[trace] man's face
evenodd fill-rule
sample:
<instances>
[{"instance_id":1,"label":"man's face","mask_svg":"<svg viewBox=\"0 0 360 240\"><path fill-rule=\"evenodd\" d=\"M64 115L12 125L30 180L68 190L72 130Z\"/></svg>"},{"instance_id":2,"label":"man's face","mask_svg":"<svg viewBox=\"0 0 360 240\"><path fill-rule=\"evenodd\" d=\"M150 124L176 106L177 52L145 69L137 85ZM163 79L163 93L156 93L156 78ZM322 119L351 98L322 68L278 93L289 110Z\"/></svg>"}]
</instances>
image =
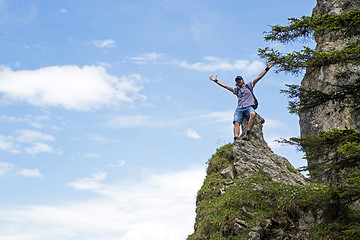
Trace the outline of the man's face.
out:
<instances>
[{"instance_id":1,"label":"man's face","mask_svg":"<svg viewBox=\"0 0 360 240\"><path fill-rule=\"evenodd\" d=\"M237 79L236 82L236 86L239 86L240 87L244 84L244 80L242 79Z\"/></svg>"}]
</instances>

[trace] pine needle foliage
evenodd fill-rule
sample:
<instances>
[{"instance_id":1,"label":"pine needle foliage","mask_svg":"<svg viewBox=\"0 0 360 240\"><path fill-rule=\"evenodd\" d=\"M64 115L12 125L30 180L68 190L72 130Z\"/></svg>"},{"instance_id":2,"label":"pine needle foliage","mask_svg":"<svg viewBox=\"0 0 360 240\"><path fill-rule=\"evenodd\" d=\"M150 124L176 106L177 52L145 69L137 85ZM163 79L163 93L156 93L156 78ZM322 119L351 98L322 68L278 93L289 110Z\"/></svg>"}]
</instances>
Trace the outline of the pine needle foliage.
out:
<instances>
[{"instance_id":1,"label":"pine needle foliage","mask_svg":"<svg viewBox=\"0 0 360 240\"><path fill-rule=\"evenodd\" d=\"M325 166L323 161L320 165L314 164L308 166L307 170L315 170L320 167L335 169L344 169L349 168L360 167L360 133L353 129L340 130L338 129L333 129L330 131L324 132L320 132L316 135L308 135L301 138L291 138L290 141L300 146L301 150L306 151L306 158L311 162L316 163L318 158L325 156L329 156Z\"/></svg>"},{"instance_id":2,"label":"pine needle foliage","mask_svg":"<svg viewBox=\"0 0 360 240\"><path fill-rule=\"evenodd\" d=\"M326 36L333 41L340 38L349 38L360 35L360 8L346 14L338 15L327 14L323 15L316 15L312 17L303 16L299 19L291 18L288 26L272 26L271 32L265 32L266 36L263 38L267 41L276 41L285 44L297 41L306 42L314 37L322 37ZM259 56L275 63L277 67L276 72L284 72L298 75L302 73L305 68L310 67L317 67L337 63L349 63L358 64L360 57L360 41L359 40L348 44L340 51L336 50L329 53L322 52L318 52L308 47L304 46L300 52L295 51L290 53L283 54L277 50L267 47L263 49L259 49Z\"/></svg>"},{"instance_id":3,"label":"pine needle foliage","mask_svg":"<svg viewBox=\"0 0 360 240\"><path fill-rule=\"evenodd\" d=\"M345 103L356 111L360 111L360 76L351 85L339 83L340 84L333 84L328 82L324 82L324 85L332 86L334 90L333 90L328 93L326 93L315 88L310 87L308 88L303 88L298 85L294 84L290 85L286 85L289 89L280 90L280 93L286 94L290 100L288 108L289 112L298 114L300 112L306 111L330 101L336 101Z\"/></svg>"},{"instance_id":4,"label":"pine needle foliage","mask_svg":"<svg viewBox=\"0 0 360 240\"><path fill-rule=\"evenodd\" d=\"M312 17L307 16L303 16L299 19L295 18L289 18L289 26L278 26L280 25L272 26L271 32L265 32L266 36L263 38L267 41L275 41L283 43L289 43L301 39L305 41L312 38L318 36L324 35L326 33L335 33L340 31L342 37L350 37L355 36L360 34L360 9L358 9L348 13L340 15L327 14L323 15L316 15ZM339 36L336 33L335 36Z\"/></svg>"}]
</instances>

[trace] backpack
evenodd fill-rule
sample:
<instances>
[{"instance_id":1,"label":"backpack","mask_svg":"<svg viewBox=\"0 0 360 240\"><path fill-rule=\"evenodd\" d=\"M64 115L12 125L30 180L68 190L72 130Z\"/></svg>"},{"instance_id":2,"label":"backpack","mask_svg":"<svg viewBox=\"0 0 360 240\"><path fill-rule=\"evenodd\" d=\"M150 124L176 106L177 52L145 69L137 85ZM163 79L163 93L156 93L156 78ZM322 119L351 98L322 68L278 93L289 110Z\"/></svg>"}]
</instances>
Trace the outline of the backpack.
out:
<instances>
[{"instance_id":1,"label":"backpack","mask_svg":"<svg viewBox=\"0 0 360 240\"><path fill-rule=\"evenodd\" d=\"M258 106L258 101L255 96L253 92L248 85L245 85L250 91L254 99L254 105L251 106L255 109L253 110L256 110Z\"/></svg>"}]
</instances>

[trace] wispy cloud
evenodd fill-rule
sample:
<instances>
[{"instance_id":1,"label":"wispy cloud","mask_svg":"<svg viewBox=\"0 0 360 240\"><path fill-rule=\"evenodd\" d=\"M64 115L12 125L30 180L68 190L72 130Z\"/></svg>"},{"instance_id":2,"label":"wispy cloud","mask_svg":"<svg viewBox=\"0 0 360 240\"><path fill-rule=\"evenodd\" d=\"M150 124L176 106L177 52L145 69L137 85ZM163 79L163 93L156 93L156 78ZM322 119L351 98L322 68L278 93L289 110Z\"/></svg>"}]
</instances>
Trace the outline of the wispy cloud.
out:
<instances>
[{"instance_id":1,"label":"wispy cloud","mask_svg":"<svg viewBox=\"0 0 360 240\"><path fill-rule=\"evenodd\" d=\"M179 67L197 71L233 71L238 70L243 72L247 74L255 74L260 72L265 66L263 62L257 60L251 61L244 59L232 59L209 56L203 58L203 61L191 63L187 60L180 61L176 59L172 59L164 54L162 53L153 52L149 53L144 53L134 57L125 57L132 61L136 64L171 64Z\"/></svg>"},{"instance_id":2,"label":"wispy cloud","mask_svg":"<svg viewBox=\"0 0 360 240\"><path fill-rule=\"evenodd\" d=\"M109 164L110 167L121 167L125 166L126 162L127 161L121 160L120 160L114 164Z\"/></svg>"},{"instance_id":3,"label":"wispy cloud","mask_svg":"<svg viewBox=\"0 0 360 240\"><path fill-rule=\"evenodd\" d=\"M111 39L108 39L104 40L95 40L91 41L92 44L97 47L102 48L115 48L116 46L115 40Z\"/></svg>"},{"instance_id":4,"label":"wispy cloud","mask_svg":"<svg viewBox=\"0 0 360 240\"><path fill-rule=\"evenodd\" d=\"M5 23L13 25L25 25L30 23L34 20L38 13L38 9L36 5L31 5L31 6L24 4L19 4L18 7L12 9L7 7L7 5L4 1L0 1L0 10L4 10L0 16L0 23Z\"/></svg>"},{"instance_id":5,"label":"wispy cloud","mask_svg":"<svg viewBox=\"0 0 360 240\"><path fill-rule=\"evenodd\" d=\"M202 184L206 171L200 167L187 170L149 175L141 179L133 179L123 183L115 182L111 184L106 183L106 173L99 172L88 178L76 180L68 185L78 190L94 192L95 197L79 201L69 201L65 204L16 206L16 205L0 207L0 212L2 219L0 226L1 238L6 239L40 240L77 238L81 234L85 234L94 239L145 240L184 240L193 230L193 223L195 219L195 203L196 193Z\"/></svg>"},{"instance_id":6,"label":"wispy cloud","mask_svg":"<svg viewBox=\"0 0 360 240\"><path fill-rule=\"evenodd\" d=\"M12 136L8 136L0 135L0 150L9 151L7 152L14 153L20 153L20 151L16 145L15 145L14 141L14 137Z\"/></svg>"},{"instance_id":7,"label":"wispy cloud","mask_svg":"<svg viewBox=\"0 0 360 240\"><path fill-rule=\"evenodd\" d=\"M106 121L104 125L111 128L121 128L144 127L160 128L169 127L180 126L191 121L198 121L200 120L207 124L210 124L220 122L232 122L233 110L229 111L213 112L193 114L192 116L182 116L184 117L177 116L177 118L170 118L167 116L162 116L140 115L116 115L111 117Z\"/></svg>"},{"instance_id":8,"label":"wispy cloud","mask_svg":"<svg viewBox=\"0 0 360 240\"><path fill-rule=\"evenodd\" d=\"M104 181L107 175L107 173L99 171L99 172L94 173L91 177L87 178L78 179L74 181L67 184L68 187L72 187L77 190L84 190L97 189L105 187L105 185L100 182Z\"/></svg>"},{"instance_id":9,"label":"wispy cloud","mask_svg":"<svg viewBox=\"0 0 360 240\"><path fill-rule=\"evenodd\" d=\"M22 129L20 130L16 130L16 132L18 135L16 138L17 141L21 142L25 142L30 143L36 141L54 141L55 139L54 137L48 134L43 133L38 131Z\"/></svg>"},{"instance_id":10,"label":"wispy cloud","mask_svg":"<svg viewBox=\"0 0 360 240\"><path fill-rule=\"evenodd\" d=\"M277 128L284 127L284 125L286 125L283 121L275 119L267 119L269 118L265 119L264 128L268 129Z\"/></svg>"},{"instance_id":11,"label":"wispy cloud","mask_svg":"<svg viewBox=\"0 0 360 240\"><path fill-rule=\"evenodd\" d=\"M21 129L15 131L17 135L13 136L13 135L8 136L0 135L0 150L8 151L15 154L24 152L34 156L40 153L48 152L53 154L54 150L51 146L43 142L56 141L54 137L48 134L43 133L38 131Z\"/></svg>"},{"instance_id":12,"label":"wispy cloud","mask_svg":"<svg viewBox=\"0 0 360 240\"><path fill-rule=\"evenodd\" d=\"M25 152L33 156L37 155L36 154L48 152L46 153L53 153L54 151L52 147L45 143L36 142L36 143L31 146L32 147L27 147L25 148Z\"/></svg>"},{"instance_id":13,"label":"wispy cloud","mask_svg":"<svg viewBox=\"0 0 360 240\"><path fill-rule=\"evenodd\" d=\"M12 163L0 162L0 176L4 176L8 174L8 172L10 172L13 168L14 170L15 165L11 164Z\"/></svg>"},{"instance_id":14,"label":"wispy cloud","mask_svg":"<svg viewBox=\"0 0 360 240\"><path fill-rule=\"evenodd\" d=\"M200 139L202 138L195 130L191 129L187 129L185 132L185 133L189 138L196 139Z\"/></svg>"},{"instance_id":15,"label":"wispy cloud","mask_svg":"<svg viewBox=\"0 0 360 240\"><path fill-rule=\"evenodd\" d=\"M19 173L16 174L21 175L27 177L41 178L42 176L42 175L39 170L40 169L23 169L17 172Z\"/></svg>"},{"instance_id":16,"label":"wispy cloud","mask_svg":"<svg viewBox=\"0 0 360 240\"><path fill-rule=\"evenodd\" d=\"M60 8L59 12L60 10L60 12L65 14L67 11L65 8Z\"/></svg>"},{"instance_id":17,"label":"wispy cloud","mask_svg":"<svg viewBox=\"0 0 360 240\"><path fill-rule=\"evenodd\" d=\"M165 56L165 54L163 54L155 52L150 52L152 53L146 53L138 55L140 56L132 57L128 57L126 58L135 62L133 63L140 64L152 64L156 63L159 59Z\"/></svg>"},{"instance_id":18,"label":"wispy cloud","mask_svg":"<svg viewBox=\"0 0 360 240\"><path fill-rule=\"evenodd\" d=\"M5 115L1 116L0 117L0 121L8 122L13 123L26 123L33 127L38 128L43 128L46 122L50 121L50 117L45 115L34 116L30 115L26 115L22 117L8 116L3 116Z\"/></svg>"},{"instance_id":19,"label":"wispy cloud","mask_svg":"<svg viewBox=\"0 0 360 240\"><path fill-rule=\"evenodd\" d=\"M193 119L201 119L205 121L206 123L219 122L232 122L234 110L227 110L229 111L224 111L212 112L201 114L194 116Z\"/></svg>"},{"instance_id":20,"label":"wispy cloud","mask_svg":"<svg viewBox=\"0 0 360 240\"><path fill-rule=\"evenodd\" d=\"M249 60L234 60L215 57L214 57L208 56L210 57L204 57L203 62L188 63L188 61L182 61L177 63L179 66L187 69L199 71L220 71L218 70L225 71L230 71L239 70L243 71L248 74L252 74L257 73L264 67L263 63L259 61L254 61L250 62Z\"/></svg>"},{"instance_id":21,"label":"wispy cloud","mask_svg":"<svg viewBox=\"0 0 360 240\"><path fill-rule=\"evenodd\" d=\"M105 136L91 134L90 136L89 134L89 140L94 143L92 144L99 145L106 144L116 142L116 140L114 139L109 138Z\"/></svg>"},{"instance_id":22,"label":"wispy cloud","mask_svg":"<svg viewBox=\"0 0 360 240\"><path fill-rule=\"evenodd\" d=\"M69 65L64 66L54 66L46 67L35 70L26 70L14 71L8 67L4 66L0 67L0 93L3 93L4 98L16 101L24 101L36 106L42 106L61 107L67 109L73 109L81 111L85 111L99 108L104 105L109 105L116 106L124 103L131 104L137 99L144 99L145 97L139 93L142 88L141 84L143 79L140 75L136 74L119 77L113 76L107 73L104 67L98 66L85 66L81 67Z\"/></svg>"}]
</instances>

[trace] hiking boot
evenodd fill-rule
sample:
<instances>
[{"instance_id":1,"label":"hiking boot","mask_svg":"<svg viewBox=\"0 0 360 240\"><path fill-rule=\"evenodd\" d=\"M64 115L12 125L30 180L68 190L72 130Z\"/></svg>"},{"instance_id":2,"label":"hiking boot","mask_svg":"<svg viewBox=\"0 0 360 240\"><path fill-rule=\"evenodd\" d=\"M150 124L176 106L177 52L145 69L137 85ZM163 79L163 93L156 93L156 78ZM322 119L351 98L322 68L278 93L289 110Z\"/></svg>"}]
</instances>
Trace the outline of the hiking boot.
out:
<instances>
[{"instance_id":1,"label":"hiking boot","mask_svg":"<svg viewBox=\"0 0 360 240\"><path fill-rule=\"evenodd\" d=\"M244 140L248 141L249 140L249 136L248 135L244 135L242 138L242 140Z\"/></svg>"}]
</instances>

